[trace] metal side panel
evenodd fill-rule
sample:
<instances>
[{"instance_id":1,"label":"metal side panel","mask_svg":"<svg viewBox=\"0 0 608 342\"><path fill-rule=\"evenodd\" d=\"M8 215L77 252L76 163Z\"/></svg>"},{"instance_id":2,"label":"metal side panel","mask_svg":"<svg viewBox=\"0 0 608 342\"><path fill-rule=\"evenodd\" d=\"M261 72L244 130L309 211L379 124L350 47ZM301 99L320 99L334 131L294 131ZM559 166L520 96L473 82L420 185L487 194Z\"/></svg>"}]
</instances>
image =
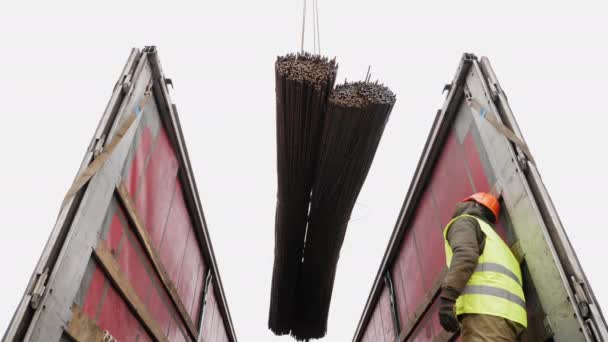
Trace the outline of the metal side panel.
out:
<instances>
[{"instance_id":1,"label":"metal side panel","mask_svg":"<svg viewBox=\"0 0 608 342\"><path fill-rule=\"evenodd\" d=\"M79 310L97 329L106 330L123 340L130 340L135 336L148 340L152 332L154 339L183 340L196 340L204 310L205 279L208 272L213 274L215 297L215 325L221 340L236 341L236 336L221 283L210 240L175 108L171 102L155 48L147 47L141 51L134 49L115 87L114 92L84 159L78 175L84 171L98 154L123 128L124 121L136 112L136 118L108 159L77 194L62 207L58 220L24 296L3 341L64 341L74 320L80 319L74 310ZM129 218L122 210L125 200L132 202ZM172 226L169 233L159 235L166 225ZM117 273L109 274L107 268L111 262ZM151 95L141 108L142 100L149 90ZM144 229L150 237L135 237ZM99 256L107 251L102 261Z\"/></svg>"},{"instance_id":2,"label":"metal side panel","mask_svg":"<svg viewBox=\"0 0 608 342\"><path fill-rule=\"evenodd\" d=\"M40 276L52 268L63 245L64 240L70 228L70 224L76 212L80 205L83 191L76 195L61 208L54 226L28 284L23 297L19 304L3 337L3 341L11 341L23 335L28 326L33 314L30 302L35 285ZM77 176L88 166L92 159L94 150L99 141L105 140L123 100L129 85L141 53L139 49L133 49L115 85L109 102L104 112L77 173Z\"/></svg>"},{"instance_id":3,"label":"metal side panel","mask_svg":"<svg viewBox=\"0 0 608 342\"><path fill-rule=\"evenodd\" d=\"M493 126L487 119L471 109L468 99L473 98L487 110L487 115L511 129L523 141L522 137L506 99L486 58L479 62L475 56L466 53L461 62L442 109L437 115L414 176L353 340L370 339L365 329L378 309L378 302L382 287L382 274L388 270L395 277L397 309L401 326L400 341L418 340L426 338L436 341L450 341L455 337L443 331L437 323L434 300L439 290L441 269L434 260L443 258L443 249L433 247L433 241L438 239L435 229L440 229L447 223L456 202L472 191L496 191L500 193L504 210L496 226L497 233L523 257L522 269L528 316L528 328L522 337L522 341L606 341L606 325L578 261L534 165L526 159L524 153ZM432 278L427 271L421 281L406 267L417 261L424 270L431 270ZM419 251L432 250L438 255L431 257ZM431 197L433 205L425 205Z\"/></svg>"},{"instance_id":4,"label":"metal side panel","mask_svg":"<svg viewBox=\"0 0 608 342\"><path fill-rule=\"evenodd\" d=\"M570 291L574 296L569 299L576 303L577 313L580 319L585 321L587 335L600 341L608 341L608 328L591 287L584 273L581 265L567 236L551 199L546 188L543 183L535 164L526 159L523 153L516 147L510 146L519 155L523 165L521 174L530 196L536 204L537 213L542 220L558 261L562 269L566 284L570 285ZM508 127L524 142L524 138L516 121L505 94L493 70L487 57L482 57L478 65L479 70L494 100L496 110L504 124Z\"/></svg>"},{"instance_id":5,"label":"metal side panel","mask_svg":"<svg viewBox=\"0 0 608 342\"><path fill-rule=\"evenodd\" d=\"M490 169L502 193L502 203L512 227L515 241L519 241L525 257L525 266L529 271L529 279L539 297L539 301L545 315L545 319L555 341L582 341L590 339L584 332L579 329L582 325L572 301L572 292L552 244L545 225L519 165L518 156L507 139L492 127L487 120L476 114L471 112L467 105L463 104L475 119L475 124L480 136L482 147L486 152ZM491 112L486 115L493 115L499 119L490 91L480 70L479 66L476 62L467 79L467 91Z\"/></svg>"},{"instance_id":6,"label":"metal side panel","mask_svg":"<svg viewBox=\"0 0 608 342\"><path fill-rule=\"evenodd\" d=\"M197 238L203 247L203 251L205 258L209 261L211 271L213 275L213 280L217 285L217 304L219 308L219 313L224 321L223 324L227 332L227 339L232 342L238 341L230 313L227 301L208 230L197 186L177 111L177 107L172 103L167 85L156 50L153 48L149 50L150 62L153 70L155 82L154 87L155 92L159 97L159 109L163 123L167 130L173 146L176 151L178 160L180 164L179 180L185 185L183 189L186 202L196 229Z\"/></svg>"},{"instance_id":7,"label":"metal side panel","mask_svg":"<svg viewBox=\"0 0 608 342\"><path fill-rule=\"evenodd\" d=\"M135 134L135 129L139 124L140 116L114 151L110 158L89 182L57 259L51 270L43 299L34 315L24 338L25 341L55 341L59 340L72 314L71 308L86 270L91 254L99 239L103 221L115 191L121 180L121 173ZM144 92L152 77L151 69L144 55L139 61L134 76L133 84L123 102L116 117L113 121L108 137L113 137L123 119L133 111L144 95Z\"/></svg>"},{"instance_id":8,"label":"metal side panel","mask_svg":"<svg viewBox=\"0 0 608 342\"><path fill-rule=\"evenodd\" d=\"M438 111L432 126L419 162L408 190L387 248L362 314L352 341L358 342L362 339L367 327L371 322L383 284L383 278L386 271L392 269L392 264L402 253L400 248L405 235L416 214L417 204L423 195L428 178L432 175L434 163L442 149L442 140L450 128L447 122L451 122L457 110L457 105L463 96L464 81L475 57L465 53L460 61L455 75L451 83L449 92L441 110ZM417 316L411 312L408 312L408 316ZM408 326L402 324L402 329ZM397 299L401 294L397 292ZM369 336L370 340L376 340Z\"/></svg>"}]
</instances>

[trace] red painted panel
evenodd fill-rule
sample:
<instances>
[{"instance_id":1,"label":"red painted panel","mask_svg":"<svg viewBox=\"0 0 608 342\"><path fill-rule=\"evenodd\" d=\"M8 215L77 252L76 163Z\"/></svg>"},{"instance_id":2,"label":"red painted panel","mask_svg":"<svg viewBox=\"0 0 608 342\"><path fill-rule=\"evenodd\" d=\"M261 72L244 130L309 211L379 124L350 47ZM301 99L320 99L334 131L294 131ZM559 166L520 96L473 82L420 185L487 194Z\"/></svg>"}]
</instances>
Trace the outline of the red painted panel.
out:
<instances>
[{"instance_id":1,"label":"red painted panel","mask_svg":"<svg viewBox=\"0 0 608 342\"><path fill-rule=\"evenodd\" d=\"M377 332L376 331L376 326L377 316L375 315L376 311L377 310L374 310L368 324L368 329L370 333L370 341L374 342L379 341Z\"/></svg>"},{"instance_id":2,"label":"red painted panel","mask_svg":"<svg viewBox=\"0 0 608 342\"><path fill-rule=\"evenodd\" d=\"M394 340L396 336L392 313L389 289L385 286L380 296L378 305L380 306L381 315L382 319L382 332L385 340L390 341Z\"/></svg>"},{"instance_id":3,"label":"red painted panel","mask_svg":"<svg viewBox=\"0 0 608 342\"><path fill-rule=\"evenodd\" d=\"M184 342L189 341L189 339L186 334L186 329L184 325L181 320L176 317L170 329L170 333L169 333L168 337L171 342Z\"/></svg>"},{"instance_id":4,"label":"red painted panel","mask_svg":"<svg viewBox=\"0 0 608 342\"><path fill-rule=\"evenodd\" d=\"M473 190L467 174L460 144L459 144L453 131L447 138L443 151L438 159L432 176L431 185L432 191L438 207L440 221L437 223L442 227L446 225L452 217L455 206L458 202L471 194Z\"/></svg>"},{"instance_id":5,"label":"red painted panel","mask_svg":"<svg viewBox=\"0 0 608 342\"><path fill-rule=\"evenodd\" d=\"M199 265L198 272L199 276L198 277L194 296L192 304L192 308L190 312L192 313L192 318L196 325L200 325L200 319L201 311L203 304L203 300L204 288L206 280L207 273L208 271L203 258L200 263Z\"/></svg>"},{"instance_id":6,"label":"red painted panel","mask_svg":"<svg viewBox=\"0 0 608 342\"><path fill-rule=\"evenodd\" d=\"M128 226L124 226L127 222L125 213L120 205L114 205L115 210L109 231L108 239L105 242L108 247L111 248L117 260L120 269L130 282L139 298L145 299L150 291L151 280L148 270L153 270L140 242L135 236L132 229ZM121 238L124 239L119 251L118 248L118 243Z\"/></svg>"},{"instance_id":7,"label":"red painted panel","mask_svg":"<svg viewBox=\"0 0 608 342\"><path fill-rule=\"evenodd\" d=\"M482 191L490 191L492 186L488 183L488 178L485 172L478 149L473 137L470 133L464 138L463 144L465 155L473 181L475 185L475 191L479 192ZM495 229L505 242L507 235L503 222L499 222L495 225Z\"/></svg>"},{"instance_id":8,"label":"red painted panel","mask_svg":"<svg viewBox=\"0 0 608 342\"><path fill-rule=\"evenodd\" d=\"M488 191L491 187L489 183L483 167L475 141L472 135L468 133L463 142L464 153L466 158L476 191Z\"/></svg>"},{"instance_id":9,"label":"red painted panel","mask_svg":"<svg viewBox=\"0 0 608 342\"><path fill-rule=\"evenodd\" d=\"M114 213L111 221L107 238L107 245L111 251L115 252L118 248L121 239L123 235L123 224L119 215L118 208ZM114 204L111 205L115 208L119 207Z\"/></svg>"},{"instance_id":10,"label":"red painted panel","mask_svg":"<svg viewBox=\"0 0 608 342\"><path fill-rule=\"evenodd\" d=\"M202 335L204 341L213 341L211 339L214 327L213 324L216 313L215 302L215 298L210 284L210 290L207 295L205 308L204 313L204 317L202 327Z\"/></svg>"},{"instance_id":11,"label":"red painted panel","mask_svg":"<svg viewBox=\"0 0 608 342\"><path fill-rule=\"evenodd\" d=\"M423 300L426 292L423 281L422 272L419 264L424 260L419 260L419 258L415 242L415 238L416 232L412 230L405 234L399 257L402 267L401 271L403 278L407 311L410 315L414 313ZM408 320L403 318L401 323L405 326Z\"/></svg>"},{"instance_id":12,"label":"red painted panel","mask_svg":"<svg viewBox=\"0 0 608 342\"><path fill-rule=\"evenodd\" d=\"M405 326L403 324L409 320L405 295L405 286L401 269L402 269L402 259L398 256L395 260L393 264L391 273L396 300L396 304L398 312L400 322L401 326ZM400 255L404 252L400 249Z\"/></svg>"},{"instance_id":13,"label":"red painted panel","mask_svg":"<svg viewBox=\"0 0 608 342\"><path fill-rule=\"evenodd\" d=\"M169 334L169 329L173 321L169 307L170 301L164 290L161 290L160 286L156 284L152 289L148 297L145 302L145 304L150 312L150 313L160 326L162 330L165 334ZM154 276L154 282L157 284L161 284L157 276Z\"/></svg>"},{"instance_id":14,"label":"red painted panel","mask_svg":"<svg viewBox=\"0 0 608 342\"><path fill-rule=\"evenodd\" d=\"M151 150L153 137L149 127L142 127L141 136L140 134L139 139L135 144L135 149L133 158L124 178L125 185L132 196L136 195L140 177L145 167L145 162Z\"/></svg>"},{"instance_id":15,"label":"red painted panel","mask_svg":"<svg viewBox=\"0 0 608 342\"><path fill-rule=\"evenodd\" d=\"M436 297L431 307L425 316L429 320L435 335L439 335L442 331L443 329L441 325L438 317L439 311L439 304L440 300L439 297Z\"/></svg>"},{"instance_id":16,"label":"red painted panel","mask_svg":"<svg viewBox=\"0 0 608 342\"><path fill-rule=\"evenodd\" d=\"M377 303L374 310L374 327L376 338L375 342L376 341L381 342L386 342L384 337L383 328L382 316L381 312L380 305Z\"/></svg>"},{"instance_id":17,"label":"red painted panel","mask_svg":"<svg viewBox=\"0 0 608 342\"><path fill-rule=\"evenodd\" d=\"M97 324L101 329L106 330L118 340L130 341L134 341L141 335L139 338L150 340L150 338L144 331L142 326L139 322L134 314L130 310L126 303L120 296L116 289L107 282L106 289L106 294L100 309Z\"/></svg>"},{"instance_id":18,"label":"red painted panel","mask_svg":"<svg viewBox=\"0 0 608 342\"><path fill-rule=\"evenodd\" d=\"M105 285L105 278L103 273L99 267L95 267L89 286L86 293L83 305L83 311L91 318L95 318L95 316L103 294Z\"/></svg>"},{"instance_id":19,"label":"red painted panel","mask_svg":"<svg viewBox=\"0 0 608 342\"><path fill-rule=\"evenodd\" d=\"M227 337L224 323L218 310L217 316L216 335L215 341L221 342L226 341L227 341Z\"/></svg>"},{"instance_id":20,"label":"red painted panel","mask_svg":"<svg viewBox=\"0 0 608 342\"><path fill-rule=\"evenodd\" d=\"M202 287L203 276L198 273L203 271L199 265L202 261L202 257L200 253L199 246L194 232L190 232L187 243L186 242L185 254L181 267L182 269L179 281L177 285L178 293L193 321L197 321L193 304L194 299L197 295L196 291L198 287Z\"/></svg>"},{"instance_id":21,"label":"red painted panel","mask_svg":"<svg viewBox=\"0 0 608 342\"><path fill-rule=\"evenodd\" d=\"M194 232L192 226L181 188L178 181L174 198L166 225L165 232L160 245L160 259L174 284L178 284L180 272L189 234ZM194 272L196 268L189 271Z\"/></svg>"},{"instance_id":22,"label":"red painted panel","mask_svg":"<svg viewBox=\"0 0 608 342\"><path fill-rule=\"evenodd\" d=\"M423 272L422 276L425 288L431 288L445 266L444 240L442 234L442 227L439 222L431 193L429 191L425 191L420 200L416 212L411 228L415 236L417 250L419 255L416 259L423 265Z\"/></svg>"},{"instance_id":23,"label":"red painted panel","mask_svg":"<svg viewBox=\"0 0 608 342\"><path fill-rule=\"evenodd\" d=\"M146 298L150 290L151 281L150 276L147 270L151 270L149 263L139 242L130 230L125 231L129 236L123 243L120 253L117 257L117 260L121 270L130 282L136 293L141 299Z\"/></svg>"},{"instance_id":24,"label":"red painted panel","mask_svg":"<svg viewBox=\"0 0 608 342\"><path fill-rule=\"evenodd\" d=\"M161 130L157 138L157 141L141 181L140 188L135 197L136 207L139 214L143 221L145 226L150 232L154 244L158 247L160 243L171 204L177 178L178 163L172 148L168 137L164 130Z\"/></svg>"},{"instance_id":25,"label":"red painted panel","mask_svg":"<svg viewBox=\"0 0 608 342\"><path fill-rule=\"evenodd\" d=\"M434 320L437 320L437 314L431 315L427 312L421 319L417 327L412 334L406 341L421 342L433 342L436 333L434 329Z\"/></svg>"}]
</instances>

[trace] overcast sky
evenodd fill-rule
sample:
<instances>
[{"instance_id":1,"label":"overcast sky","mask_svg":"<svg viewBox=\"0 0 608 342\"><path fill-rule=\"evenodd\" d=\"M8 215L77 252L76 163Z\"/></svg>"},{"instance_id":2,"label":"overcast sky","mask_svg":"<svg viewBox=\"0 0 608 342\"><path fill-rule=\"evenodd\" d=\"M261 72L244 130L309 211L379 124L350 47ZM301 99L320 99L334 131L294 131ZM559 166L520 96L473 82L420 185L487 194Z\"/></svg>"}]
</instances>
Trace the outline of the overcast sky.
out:
<instances>
[{"instance_id":1,"label":"overcast sky","mask_svg":"<svg viewBox=\"0 0 608 342\"><path fill-rule=\"evenodd\" d=\"M53 226L62 199L72 181L131 48L157 44L165 74L174 80L173 100L177 104L235 328L241 341L289 341L288 337L274 338L267 327L273 249L276 172L274 62L276 55L295 51L300 43L302 0L260 1L136 2L116 1L46 1L42 2L4 1L0 6L0 130L0 202L3 236L0 240L0 265L3 271L0 299L0 332L5 330ZM608 78L608 14L605 1L580 1L568 5L555 1L496 2L492 1L391 1L319 0L322 52L339 60L338 80L362 79L371 63L373 79L379 78L397 94L397 102L349 226L338 269L326 341L349 341L352 337L437 109L443 104L442 86L451 80L463 51L489 56L569 235L603 310L608 310L608 279L605 273L607 230L605 221L608 166L605 102Z\"/></svg>"}]
</instances>

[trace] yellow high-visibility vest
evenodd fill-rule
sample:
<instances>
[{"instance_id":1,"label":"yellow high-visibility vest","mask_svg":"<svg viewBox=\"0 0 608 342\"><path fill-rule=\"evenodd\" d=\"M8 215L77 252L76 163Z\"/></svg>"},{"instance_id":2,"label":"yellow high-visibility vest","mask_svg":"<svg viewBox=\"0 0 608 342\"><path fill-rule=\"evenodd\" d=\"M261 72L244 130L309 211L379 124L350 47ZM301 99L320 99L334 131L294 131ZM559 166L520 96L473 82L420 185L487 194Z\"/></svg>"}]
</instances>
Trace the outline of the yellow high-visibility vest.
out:
<instances>
[{"instance_id":1,"label":"yellow high-visibility vest","mask_svg":"<svg viewBox=\"0 0 608 342\"><path fill-rule=\"evenodd\" d=\"M475 216L467 215L461 215L451 220L446 226L443 233L444 237L447 265L450 266L453 253L447 238L447 232L454 221L462 217L470 217L476 219L482 231L485 235L485 247L478 260L477 267L456 302L456 314L487 314L502 317L518 323L527 328L527 317L525 299L522 286L522 278L520 265L509 248L489 224Z\"/></svg>"}]
</instances>

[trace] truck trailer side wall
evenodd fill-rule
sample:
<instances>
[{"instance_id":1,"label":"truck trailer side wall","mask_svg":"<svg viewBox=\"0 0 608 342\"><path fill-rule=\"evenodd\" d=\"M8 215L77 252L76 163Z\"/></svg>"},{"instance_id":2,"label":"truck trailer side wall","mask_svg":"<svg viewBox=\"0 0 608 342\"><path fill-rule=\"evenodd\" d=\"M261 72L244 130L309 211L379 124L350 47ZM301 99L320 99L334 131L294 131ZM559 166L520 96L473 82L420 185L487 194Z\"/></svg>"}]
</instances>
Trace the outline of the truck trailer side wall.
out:
<instances>
[{"instance_id":1,"label":"truck trailer side wall","mask_svg":"<svg viewBox=\"0 0 608 342\"><path fill-rule=\"evenodd\" d=\"M142 51L134 50L116 86L110 103L77 177L90 172L93 176L66 202L24 297L5 335L6 340L46 341L71 340L81 341L112 337L120 341L236 341L235 335L208 234L175 108L170 99L155 48L149 47ZM91 166L104 158L104 152L109 158L91 172ZM41 298L33 302L37 290Z\"/></svg>"},{"instance_id":2,"label":"truck trailer side wall","mask_svg":"<svg viewBox=\"0 0 608 342\"><path fill-rule=\"evenodd\" d=\"M464 55L443 107L438 113L402 209L353 341L439 341L458 340L457 334L450 334L443 330L438 321L438 296L442 280L447 270L442 232L452 215L456 204L472 193L480 191L492 191L501 195L502 212L495 230L521 258L529 326L522 339L530 341L542 341L552 338L557 341L603 340L607 337L602 331L606 326L593 297L590 287L586 284L586 304L595 309L595 315L580 311L570 277L574 272L584 281L584 276L567 240L556 241L554 231L564 232L562 227L548 224L545 211L541 210L541 206L553 208L548 198L540 198L529 185L529 174L536 168L524 151L493 126L485 116L491 116L516 133L524 141L512 117L505 97L485 57L480 63L474 55ZM481 103L482 112L477 108L472 103ZM566 249L573 254L559 253Z\"/></svg>"}]
</instances>

